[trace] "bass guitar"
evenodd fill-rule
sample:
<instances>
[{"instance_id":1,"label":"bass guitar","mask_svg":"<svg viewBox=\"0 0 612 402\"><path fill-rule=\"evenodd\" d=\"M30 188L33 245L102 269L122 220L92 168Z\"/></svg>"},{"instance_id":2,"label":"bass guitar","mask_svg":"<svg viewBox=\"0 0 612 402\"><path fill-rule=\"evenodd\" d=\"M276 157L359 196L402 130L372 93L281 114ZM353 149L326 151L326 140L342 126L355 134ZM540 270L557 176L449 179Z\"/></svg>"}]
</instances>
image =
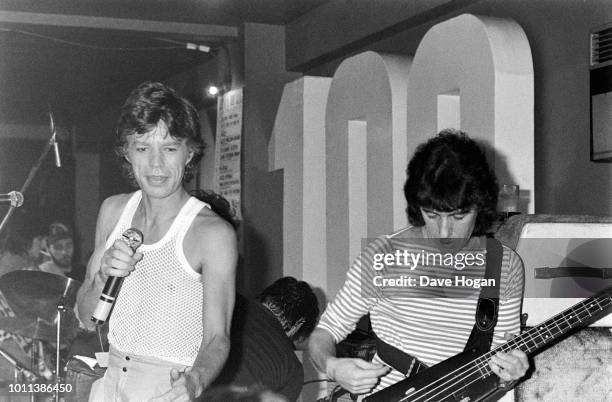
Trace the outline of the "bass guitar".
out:
<instances>
[{"instance_id":1,"label":"bass guitar","mask_svg":"<svg viewBox=\"0 0 612 402\"><path fill-rule=\"evenodd\" d=\"M514 349L520 349L528 355L534 354L554 342L610 313L612 309L612 287L609 287L515 337L510 341L486 353L477 353L468 350L463 352L365 398L364 402L467 402L496 400L499 395L499 379L491 370L488 363L491 356L498 352L508 352Z\"/></svg>"}]
</instances>

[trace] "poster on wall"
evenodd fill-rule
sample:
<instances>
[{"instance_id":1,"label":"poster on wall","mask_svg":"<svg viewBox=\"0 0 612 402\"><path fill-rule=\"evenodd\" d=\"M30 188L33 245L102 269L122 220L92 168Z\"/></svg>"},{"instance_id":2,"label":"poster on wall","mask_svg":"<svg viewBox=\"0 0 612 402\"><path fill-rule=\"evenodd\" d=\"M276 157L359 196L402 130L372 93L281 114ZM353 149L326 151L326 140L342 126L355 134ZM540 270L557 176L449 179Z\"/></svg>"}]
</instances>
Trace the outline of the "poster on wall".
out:
<instances>
[{"instance_id":1,"label":"poster on wall","mask_svg":"<svg viewBox=\"0 0 612 402\"><path fill-rule=\"evenodd\" d=\"M228 200L238 219L242 220L241 213L240 203L241 195L241 178L240 174L241 156L242 110L243 105L242 98L243 92L241 88L229 91L218 98L217 111L217 123L215 147L215 165L214 190Z\"/></svg>"}]
</instances>

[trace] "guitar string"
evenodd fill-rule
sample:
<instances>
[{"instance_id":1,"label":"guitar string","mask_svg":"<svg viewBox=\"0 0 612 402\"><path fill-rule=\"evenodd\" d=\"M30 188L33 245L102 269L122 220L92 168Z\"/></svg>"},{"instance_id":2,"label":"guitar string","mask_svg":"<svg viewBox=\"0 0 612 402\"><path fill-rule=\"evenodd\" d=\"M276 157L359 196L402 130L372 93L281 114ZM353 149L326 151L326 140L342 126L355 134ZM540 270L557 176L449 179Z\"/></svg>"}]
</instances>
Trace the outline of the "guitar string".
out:
<instances>
[{"instance_id":1,"label":"guitar string","mask_svg":"<svg viewBox=\"0 0 612 402\"><path fill-rule=\"evenodd\" d=\"M569 308L553 317L546 325L541 324L525 332L518 337L521 339L514 339L488 352L469 362L422 388L399 400L404 401L408 400L417 402L443 386L447 388L463 381L464 380L455 378L460 374L465 378L476 374L478 377L457 390L458 391L463 389L479 379L483 379L492 374L488 364L488 360L491 356L499 351L507 350L522 343L529 349L528 342L531 341L537 346L535 339L539 336L543 343L550 340L537 334L545 327L549 327L553 324L559 329L559 333L554 335L551 329L546 328L551 335L557 336L576 328L581 322L594 315L588 310L596 303L599 310L594 312L595 314L603 311L612 305L612 299L605 290L602 294L594 296L574 306ZM454 376L445 382L432 389L427 389L450 376ZM571 325L567 318L575 319L572 315L578 316L579 320ZM564 330L556 322L563 324L563 320L569 326ZM424 391L427 391L425 395L417 396ZM580 317L585 311L587 315L584 317ZM449 381L457 380L453 383L448 385ZM485 374L479 374L484 369ZM460 370L467 370L462 374ZM432 399L426 399L423 401L428 401ZM438 392L434 397L441 393Z\"/></svg>"}]
</instances>

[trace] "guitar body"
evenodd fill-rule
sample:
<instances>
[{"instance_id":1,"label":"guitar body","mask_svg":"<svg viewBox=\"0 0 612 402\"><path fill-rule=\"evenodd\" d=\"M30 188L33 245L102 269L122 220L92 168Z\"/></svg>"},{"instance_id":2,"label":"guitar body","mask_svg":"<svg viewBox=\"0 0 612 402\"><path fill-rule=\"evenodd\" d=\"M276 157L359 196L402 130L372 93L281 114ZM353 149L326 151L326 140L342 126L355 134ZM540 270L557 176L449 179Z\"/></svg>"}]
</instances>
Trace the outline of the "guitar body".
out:
<instances>
[{"instance_id":1,"label":"guitar body","mask_svg":"<svg viewBox=\"0 0 612 402\"><path fill-rule=\"evenodd\" d=\"M498 389L499 380L495 374L474 381L467 377L464 381L457 381L452 375L448 376L452 381L439 380L472 361L480 355L468 350L439 363L411 377L401 381L365 398L363 402L394 402L398 401L415 402L432 401L430 402L488 401L497 400L492 398ZM436 382L440 383L432 389L431 385ZM422 390L428 385L428 390ZM407 393L411 389L415 390Z\"/></svg>"}]
</instances>

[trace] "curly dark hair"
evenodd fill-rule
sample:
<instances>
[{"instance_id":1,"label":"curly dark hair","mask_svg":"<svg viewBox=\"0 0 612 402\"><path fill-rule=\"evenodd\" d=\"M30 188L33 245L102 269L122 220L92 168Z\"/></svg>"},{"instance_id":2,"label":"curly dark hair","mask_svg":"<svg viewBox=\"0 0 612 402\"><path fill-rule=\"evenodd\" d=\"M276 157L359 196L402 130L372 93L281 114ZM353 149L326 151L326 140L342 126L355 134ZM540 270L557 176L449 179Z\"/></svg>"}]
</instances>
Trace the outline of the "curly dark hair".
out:
<instances>
[{"instance_id":1,"label":"curly dark hair","mask_svg":"<svg viewBox=\"0 0 612 402\"><path fill-rule=\"evenodd\" d=\"M155 82L144 82L131 92L123 105L116 129L115 152L124 174L131 184L136 185L131 164L124 158L127 141L127 137L134 134L143 134L155 128L160 121L164 122L173 138L180 139L186 139L187 145L194 154L185 168L183 181L187 182L191 180L204 151L204 143L200 135L200 125L198 113L192 104L187 100L177 95L173 89L161 83Z\"/></svg>"},{"instance_id":2,"label":"curly dark hair","mask_svg":"<svg viewBox=\"0 0 612 402\"><path fill-rule=\"evenodd\" d=\"M236 230L239 225L234 209L231 206L228 200L219 194L211 190L197 189L189 191L189 194L210 205L211 209L222 218L232 225Z\"/></svg>"},{"instance_id":3,"label":"curly dark hair","mask_svg":"<svg viewBox=\"0 0 612 402\"><path fill-rule=\"evenodd\" d=\"M418 146L407 168L407 179L404 186L404 194L408 204L407 210L409 222L415 226L424 226L424 222L420 208L426 208L444 212L476 208L477 214L473 235L484 235L495 219L498 194L498 186L496 178L486 159L485 153L479 144L462 131L450 129L446 129L424 143Z\"/></svg>"},{"instance_id":4,"label":"curly dark hair","mask_svg":"<svg viewBox=\"0 0 612 402\"><path fill-rule=\"evenodd\" d=\"M304 281L299 281L292 277L284 277L279 279L265 289L257 299L274 314L281 324L286 333L290 331L295 325L302 321L302 323L298 330L290 336L292 341L298 341L307 338L312 332L316 325L319 311L317 298L309 284Z\"/></svg>"}]
</instances>

